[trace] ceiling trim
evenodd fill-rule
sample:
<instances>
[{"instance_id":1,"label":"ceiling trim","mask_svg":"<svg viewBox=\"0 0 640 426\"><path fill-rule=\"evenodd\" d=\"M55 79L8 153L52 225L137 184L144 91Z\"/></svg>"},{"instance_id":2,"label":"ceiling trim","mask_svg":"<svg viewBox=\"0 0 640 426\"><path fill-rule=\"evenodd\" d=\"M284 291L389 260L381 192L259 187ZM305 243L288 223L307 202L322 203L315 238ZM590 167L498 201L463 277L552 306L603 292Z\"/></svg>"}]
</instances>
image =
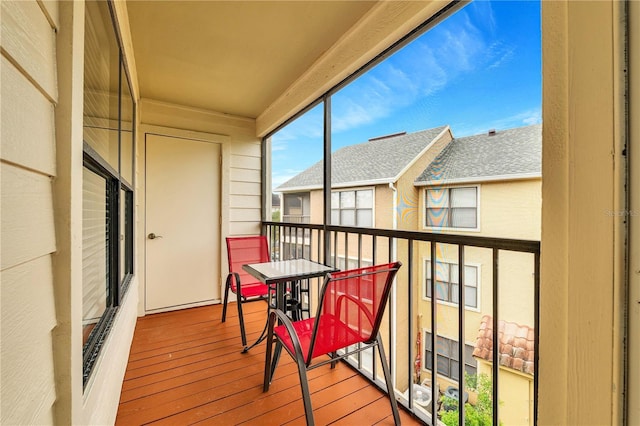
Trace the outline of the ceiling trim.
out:
<instances>
[{"instance_id":1,"label":"ceiling trim","mask_svg":"<svg viewBox=\"0 0 640 426\"><path fill-rule=\"evenodd\" d=\"M284 121L320 97L377 56L390 46L435 15L453 1L447 0L438 1L382 1L376 5L346 33L276 100L256 119L256 135L261 138L275 129Z\"/></svg>"}]
</instances>

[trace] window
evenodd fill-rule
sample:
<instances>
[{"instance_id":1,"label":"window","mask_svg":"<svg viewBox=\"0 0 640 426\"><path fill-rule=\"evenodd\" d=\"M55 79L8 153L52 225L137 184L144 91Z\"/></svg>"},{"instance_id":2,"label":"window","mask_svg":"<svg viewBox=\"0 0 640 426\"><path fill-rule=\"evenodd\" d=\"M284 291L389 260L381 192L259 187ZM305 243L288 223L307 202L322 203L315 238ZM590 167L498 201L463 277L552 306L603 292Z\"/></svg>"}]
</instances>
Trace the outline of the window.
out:
<instances>
[{"instance_id":1,"label":"window","mask_svg":"<svg viewBox=\"0 0 640 426\"><path fill-rule=\"evenodd\" d=\"M331 223L335 225L365 227L369 227L373 226L373 189L367 189L365 190L337 191L333 191L331 195Z\"/></svg>"},{"instance_id":2,"label":"window","mask_svg":"<svg viewBox=\"0 0 640 426\"><path fill-rule=\"evenodd\" d=\"M477 228L477 187L462 187L458 188L432 188L426 189L425 197L426 199L426 226L431 227L456 228L468 228L473 229Z\"/></svg>"},{"instance_id":3,"label":"window","mask_svg":"<svg viewBox=\"0 0 640 426\"><path fill-rule=\"evenodd\" d=\"M134 129L134 115L135 107L118 42L112 21L109 3L89 1L85 3L85 53L84 76L83 149L83 193L82 240L83 263L82 267L83 287L82 311L83 315L83 384L86 385L103 343L108 335L116 313L133 275L133 214L134 196L133 187Z\"/></svg>"},{"instance_id":4,"label":"window","mask_svg":"<svg viewBox=\"0 0 640 426\"><path fill-rule=\"evenodd\" d=\"M345 257L338 255L336 258L336 263L335 267L341 270L354 269L358 268L358 267L363 267L372 266L372 262L368 260L361 259L360 266L358 264L358 258L348 257L348 262L345 266Z\"/></svg>"},{"instance_id":5,"label":"window","mask_svg":"<svg viewBox=\"0 0 640 426\"><path fill-rule=\"evenodd\" d=\"M284 204L283 217L283 222L296 223L310 223L310 193L298 193L284 194L283 197Z\"/></svg>"},{"instance_id":6,"label":"window","mask_svg":"<svg viewBox=\"0 0 640 426\"><path fill-rule=\"evenodd\" d=\"M452 340L438 335L436 340L437 352L437 373L442 376L455 380L459 380L458 374L459 364L459 346L458 341ZM475 375L477 371L477 362L472 355L473 351L473 346L465 344L464 352L465 364L465 371L469 374ZM426 362L424 367L428 370L433 370L433 355L431 337L431 333L425 331L425 351L424 353Z\"/></svg>"},{"instance_id":7,"label":"window","mask_svg":"<svg viewBox=\"0 0 640 426\"><path fill-rule=\"evenodd\" d=\"M436 264L436 294L438 300L458 305L459 283L459 268L458 264L447 263L438 261ZM478 266L473 266L465 265L464 270L464 291L465 307L478 308ZM431 298L431 264L430 260L425 260L425 286L423 292L426 298Z\"/></svg>"}]
</instances>

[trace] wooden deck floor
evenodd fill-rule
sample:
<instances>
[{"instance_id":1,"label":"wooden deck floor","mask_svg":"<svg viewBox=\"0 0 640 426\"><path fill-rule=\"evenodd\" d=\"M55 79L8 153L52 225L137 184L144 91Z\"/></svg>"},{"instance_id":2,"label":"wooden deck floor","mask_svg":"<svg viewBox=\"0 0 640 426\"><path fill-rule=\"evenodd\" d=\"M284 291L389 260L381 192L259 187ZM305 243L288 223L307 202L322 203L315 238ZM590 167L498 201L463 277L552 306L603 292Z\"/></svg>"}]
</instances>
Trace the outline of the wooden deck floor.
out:
<instances>
[{"instance_id":1,"label":"wooden deck floor","mask_svg":"<svg viewBox=\"0 0 640 426\"><path fill-rule=\"evenodd\" d=\"M246 354L242 354L237 312L233 303L228 311L227 322L221 324L221 305L209 306L147 316L138 320L122 390L116 425L162 424L167 425L205 424L226 425L249 424L272 425L280 424L303 425L305 420L297 372L290 357L284 352L269 392L263 394L262 387L265 345L261 344ZM309 371L309 378L316 425L393 425L389 401L385 395L345 364L340 363L333 371L328 366ZM245 304L245 320L250 341L260 334L266 318L265 305L261 303ZM400 408L403 425L421 424Z\"/></svg>"}]
</instances>

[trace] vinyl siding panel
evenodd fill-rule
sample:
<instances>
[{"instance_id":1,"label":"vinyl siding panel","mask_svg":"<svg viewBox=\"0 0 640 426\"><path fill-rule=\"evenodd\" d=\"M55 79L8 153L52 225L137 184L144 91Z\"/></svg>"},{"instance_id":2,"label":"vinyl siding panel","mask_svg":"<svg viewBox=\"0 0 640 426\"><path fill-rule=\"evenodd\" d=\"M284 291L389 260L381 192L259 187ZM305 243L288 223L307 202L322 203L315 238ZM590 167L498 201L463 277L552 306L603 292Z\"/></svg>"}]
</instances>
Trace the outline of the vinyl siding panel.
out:
<instances>
[{"instance_id":1,"label":"vinyl siding panel","mask_svg":"<svg viewBox=\"0 0 640 426\"><path fill-rule=\"evenodd\" d=\"M261 168L262 164L261 157L261 144L253 142L246 142L242 143L234 141L231 147L229 178L230 189L229 230L229 235L237 235L256 234L260 233L261 213Z\"/></svg>"},{"instance_id":2,"label":"vinyl siding panel","mask_svg":"<svg viewBox=\"0 0 640 426\"><path fill-rule=\"evenodd\" d=\"M259 195L230 195L230 208L253 208L258 209L260 208L261 196Z\"/></svg>"},{"instance_id":3,"label":"vinyl siding panel","mask_svg":"<svg viewBox=\"0 0 640 426\"><path fill-rule=\"evenodd\" d=\"M255 156L237 155L232 150L231 160L230 164L231 168L261 170L261 160L260 156Z\"/></svg>"},{"instance_id":4,"label":"vinyl siding panel","mask_svg":"<svg viewBox=\"0 0 640 426\"><path fill-rule=\"evenodd\" d=\"M2 178L1 187L2 213L1 224L2 238L1 247L2 251L1 268L3 270L9 267L35 259L55 251L55 236L51 182L49 177L38 174L3 163L0 167L0 171Z\"/></svg>"},{"instance_id":5,"label":"vinyl siding panel","mask_svg":"<svg viewBox=\"0 0 640 426\"><path fill-rule=\"evenodd\" d=\"M252 235L259 234L261 230L260 222L243 222L236 221L230 222L229 231L229 235Z\"/></svg>"},{"instance_id":6,"label":"vinyl siding panel","mask_svg":"<svg viewBox=\"0 0 640 426\"><path fill-rule=\"evenodd\" d=\"M230 177L232 182L246 182L261 183L261 173L260 169L233 168L230 172Z\"/></svg>"},{"instance_id":7,"label":"vinyl siding panel","mask_svg":"<svg viewBox=\"0 0 640 426\"><path fill-rule=\"evenodd\" d=\"M34 170L38 170L49 175L55 175L54 105L19 72L5 57L1 57L1 87L9 89L2 92L1 106L2 126L0 132L2 143L2 158L6 160ZM38 126L32 123L33 117L39 117Z\"/></svg>"},{"instance_id":8,"label":"vinyl siding panel","mask_svg":"<svg viewBox=\"0 0 640 426\"><path fill-rule=\"evenodd\" d=\"M52 181L56 174L56 161L54 107L57 97L55 32L52 25L58 25L57 2L40 3L33 1L3 1L1 5L2 26L0 42L2 46L1 81L1 99L0 200L2 207L0 225L1 243L0 278L2 282L1 295L1 356L0 391L1 395L0 424L55 424L53 407L57 398L53 348L53 330L57 323L51 254L56 250Z\"/></svg>"},{"instance_id":9,"label":"vinyl siding panel","mask_svg":"<svg viewBox=\"0 0 640 426\"><path fill-rule=\"evenodd\" d=\"M55 57L55 33L43 11L36 1L3 1L1 7L3 24L1 34L3 48L7 53L46 94L53 101L57 101L57 91Z\"/></svg>"},{"instance_id":10,"label":"vinyl siding panel","mask_svg":"<svg viewBox=\"0 0 640 426\"><path fill-rule=\"evenodd\" d=\"M260 209L254 209L248 208L244 209L238 208L231 208L230 214L234 221L247 222L253 221L260 222L261 218L260 217Z\"/></svg>"},{"instance_id":11,"label":"vinyl siding panel","mask_svg":"<svg viewBox=\"0 0 640 426\"><path fill-rule=\"evenodd\" d=\"M2 366L0 378L0 389L2 389L1 424L49 424L52 417L52 405L56 397L51 333L56 324L55 307L52 283L51 256L46 255L37 259L3 271L0 275L2 283L1 300L1 317L2 321L1 338L2 343L1 350Z\"/></svg>"},{"instance_id":12,"label":"vinyl siding panel","mask_svg":"<svg viewBox=\"0 0 640 426\"><path fill-rule=\"evenodd\" d=\"M42 9L50 24L53 28L58 29L59 27L59 14L58 5L57 1L51 0L39 0L39 3Z\"/></svg>"}]
</instances>

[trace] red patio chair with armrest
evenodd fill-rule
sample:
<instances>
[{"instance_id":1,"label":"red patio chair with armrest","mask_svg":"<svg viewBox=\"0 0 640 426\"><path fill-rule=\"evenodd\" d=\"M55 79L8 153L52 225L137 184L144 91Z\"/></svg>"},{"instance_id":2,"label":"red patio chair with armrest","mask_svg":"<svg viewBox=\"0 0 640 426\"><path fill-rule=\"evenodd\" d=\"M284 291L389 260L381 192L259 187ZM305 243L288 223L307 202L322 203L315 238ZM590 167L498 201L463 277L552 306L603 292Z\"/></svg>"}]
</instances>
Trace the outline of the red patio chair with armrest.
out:
<instances>
[{"instance_id":1,"label":"red patio chair with armrest","mask_svg":"<svg viewBox=\"0 0 640 426\"><path fill-rule=\"evenodd\" d=\"M242 304L257 301L268 300L269 291L269 287L252 276L243 270L242 265L247 264L270 262L270 258L266 236L246 236L242 237L227 237L226 240L228 256L229 272L226 280L222 318L225 323L229 289L237 295L237 306L243 347L247 345L242 308Z\"/></svg>"},{"instance_id":2,"label":"red patio chair with armrest","mask_svg":"<svg viewBox=\"0 0 640 426\"><path fill-rule=\"evenodd\" d=\"M292 322L282 310L272 310L269 317L263 391L268 392L283 346L297 363L302 391L307 425L314 425L314 420L306 371L329 363L334 367L336 361L358 352L377 346L379 353L395 423L399 426L400 420L389 368L380 336L379 330L394 278L402 263L396 262L334 273L327 276L319 297L317 315L312 318ZM362 342L361 348L349 351L345 348ZM311 364L315 359L327 354L331 357ZM340 349L346 349L342 354L337 353ZM280 320L280 325L276 325L276 319Z\"/></svg>"}]
</instances>

